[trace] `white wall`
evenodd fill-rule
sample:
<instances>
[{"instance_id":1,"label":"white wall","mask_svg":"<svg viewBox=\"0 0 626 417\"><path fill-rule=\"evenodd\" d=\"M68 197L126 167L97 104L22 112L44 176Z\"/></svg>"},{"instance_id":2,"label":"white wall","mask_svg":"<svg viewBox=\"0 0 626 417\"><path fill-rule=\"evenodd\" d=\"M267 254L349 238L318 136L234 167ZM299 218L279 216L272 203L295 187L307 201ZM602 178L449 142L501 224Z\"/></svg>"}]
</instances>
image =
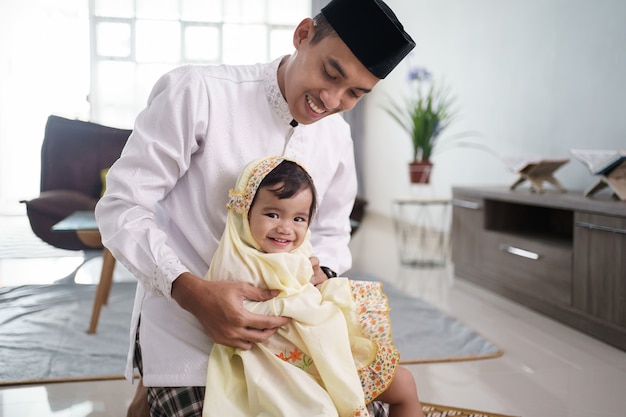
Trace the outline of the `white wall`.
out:
<instances>
[{"instance_id":1,"label":"white wall","mask_svg":"<svg viewBox=\"0 0 626 417\"><path fill-rule=\"evenodd\" d=\"M439 79L444 78L456 97L460 112L457 121L447 132L476 131L481 133L483 142L501 156L516 156L570 157L569 148L626 149L626 58L626 1L616 0L387 0L418 45L410 61L426 67ZM381 81L367 103L364 151L364 193L369 202L368 210L388 215L393 197L415 194L415 186L409 185L406 165L410 159L409 137L380 109L388 94L398 94L405 88L407 65L402 64L386 79ZM450 195L453 185L511 185L517 177L498 159L486 152L465 148L458 148L436 155L431 191L440 195ZM585 190L594 180L582 163L573 159L555 174L568 190Z\"/></svg>"}]
</instances>

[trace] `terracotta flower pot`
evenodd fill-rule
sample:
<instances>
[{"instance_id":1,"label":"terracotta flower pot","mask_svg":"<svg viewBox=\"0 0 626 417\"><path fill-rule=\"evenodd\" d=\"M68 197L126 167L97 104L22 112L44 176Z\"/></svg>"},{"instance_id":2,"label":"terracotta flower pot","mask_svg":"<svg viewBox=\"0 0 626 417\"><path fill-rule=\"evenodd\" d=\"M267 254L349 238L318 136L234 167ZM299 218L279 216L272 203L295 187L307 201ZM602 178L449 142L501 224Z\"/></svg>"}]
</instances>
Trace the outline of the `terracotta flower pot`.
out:
<instances>
[{"instance_id":1,"label":"terracotta flower pot","mask_svg":"<svg viewBox=\"0 0 626 417\"><path fill-rule=\"evenodd\" d=\"M415 161L409 163L409 169L410 179L411 183L418 184L429 184L430 180L430 176L433 164L428 161Z\"/></svg>"}]
</instances>

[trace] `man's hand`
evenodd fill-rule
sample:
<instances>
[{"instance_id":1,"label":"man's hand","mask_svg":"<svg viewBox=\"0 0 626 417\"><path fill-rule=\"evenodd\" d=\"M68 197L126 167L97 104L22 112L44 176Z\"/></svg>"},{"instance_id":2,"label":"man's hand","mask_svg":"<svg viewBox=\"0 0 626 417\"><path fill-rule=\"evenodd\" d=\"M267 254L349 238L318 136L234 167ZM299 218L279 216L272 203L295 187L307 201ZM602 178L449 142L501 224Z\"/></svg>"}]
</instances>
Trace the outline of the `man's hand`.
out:
<instances>
[{"instance_id":1,"label":"man's hand","mask_svg":"<svg viewBox=\"0 0 626 417\"><path fill-rule=\"evenodd\" d=\"M314 256L309 258L313 267L313 275L310 281L313 285L317 286L325 282L328 278L325 274L320 267L320 260Z\"/></svg>"},{"instance_id":2,"label":"man's hand","mask_svg":"<svg viewBox=\"0 0 626 417\"><path fill-rule=\"evenodd\" d=\"M182 308L194 315L200 322L209 336L217 343L241 349L247 350L251 348L253 343L266 341L278 328L287 324L291 320L286 317L259 315L250 312L243 307L244 299L255 301L266 301L276 296L279 292L255 288L251 284L229 281L222 281L210 282L199 278L189 273L182 273L172 284L172 296Z\"/></svg>"}]
</instances>

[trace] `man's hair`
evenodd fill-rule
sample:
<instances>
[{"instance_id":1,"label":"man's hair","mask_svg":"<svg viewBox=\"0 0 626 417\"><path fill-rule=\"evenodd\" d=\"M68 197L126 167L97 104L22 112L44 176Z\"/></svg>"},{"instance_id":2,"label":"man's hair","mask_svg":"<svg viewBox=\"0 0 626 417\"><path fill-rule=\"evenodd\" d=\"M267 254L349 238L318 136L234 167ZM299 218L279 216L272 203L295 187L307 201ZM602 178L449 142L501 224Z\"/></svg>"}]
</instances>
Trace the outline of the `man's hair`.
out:
<instances>
[{"instance_id":1,"label":"man's hair","mask_svg":"<svg viewBox=\"0 0 626 417\"><path fill-rule=\"evenodd\" d=\"M259 189L264 188L269 188L274 195L280 199L290 198L299 192L310 188L312 195L312 201L309 213L309 224L316 212L317 201L316 196L316 190L312 179L308 173L298 164L289 160L284 160L266 175L259 185L257 192L251 203L251 208L254 203ZM278 188L272 188L272 186L280 184Z\"/></svg>"},{"instance_id":2,"label":"man's hair","mask_svg":"<svg viewBox=\"0 0 626 417\"><path fill-rule=\"evenodd\" d=\"M318 43L328 36L338 36L338 35L334 28L330 24L322 13L318 13L313 19L315 29L313 37L311 41L311 45L314 45Z\"/></svg>"}]
</instances>

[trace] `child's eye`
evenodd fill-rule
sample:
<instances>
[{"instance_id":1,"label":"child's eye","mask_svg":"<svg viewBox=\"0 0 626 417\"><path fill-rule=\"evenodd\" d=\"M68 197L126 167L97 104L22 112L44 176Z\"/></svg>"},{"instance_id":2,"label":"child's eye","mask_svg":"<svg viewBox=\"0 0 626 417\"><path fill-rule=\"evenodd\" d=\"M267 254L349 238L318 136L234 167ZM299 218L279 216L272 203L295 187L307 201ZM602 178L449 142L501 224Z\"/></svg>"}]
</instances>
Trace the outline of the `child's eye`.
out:
<instances>
[{"instance_id":1,"label":"child's eye","mask_svg":"<svg viewBox=\"0 0 626 417\"><path fill-rule=\"evenodd\" d=\"M300 222L307 222L307 219L303 217L297 217L293 219L295 220L293 221Z\"/></svg>"},{"instance_id":2,"label":"child's eye","mask_svg":"<svg viewBox=\"0 0 626 417\"><path fill-rule=\"evenodd\" d=\"M274 218L272 219L278 218L278 215L275 213L267 213L266 216L270 218Z\"/></svg>"}]
</instances>

